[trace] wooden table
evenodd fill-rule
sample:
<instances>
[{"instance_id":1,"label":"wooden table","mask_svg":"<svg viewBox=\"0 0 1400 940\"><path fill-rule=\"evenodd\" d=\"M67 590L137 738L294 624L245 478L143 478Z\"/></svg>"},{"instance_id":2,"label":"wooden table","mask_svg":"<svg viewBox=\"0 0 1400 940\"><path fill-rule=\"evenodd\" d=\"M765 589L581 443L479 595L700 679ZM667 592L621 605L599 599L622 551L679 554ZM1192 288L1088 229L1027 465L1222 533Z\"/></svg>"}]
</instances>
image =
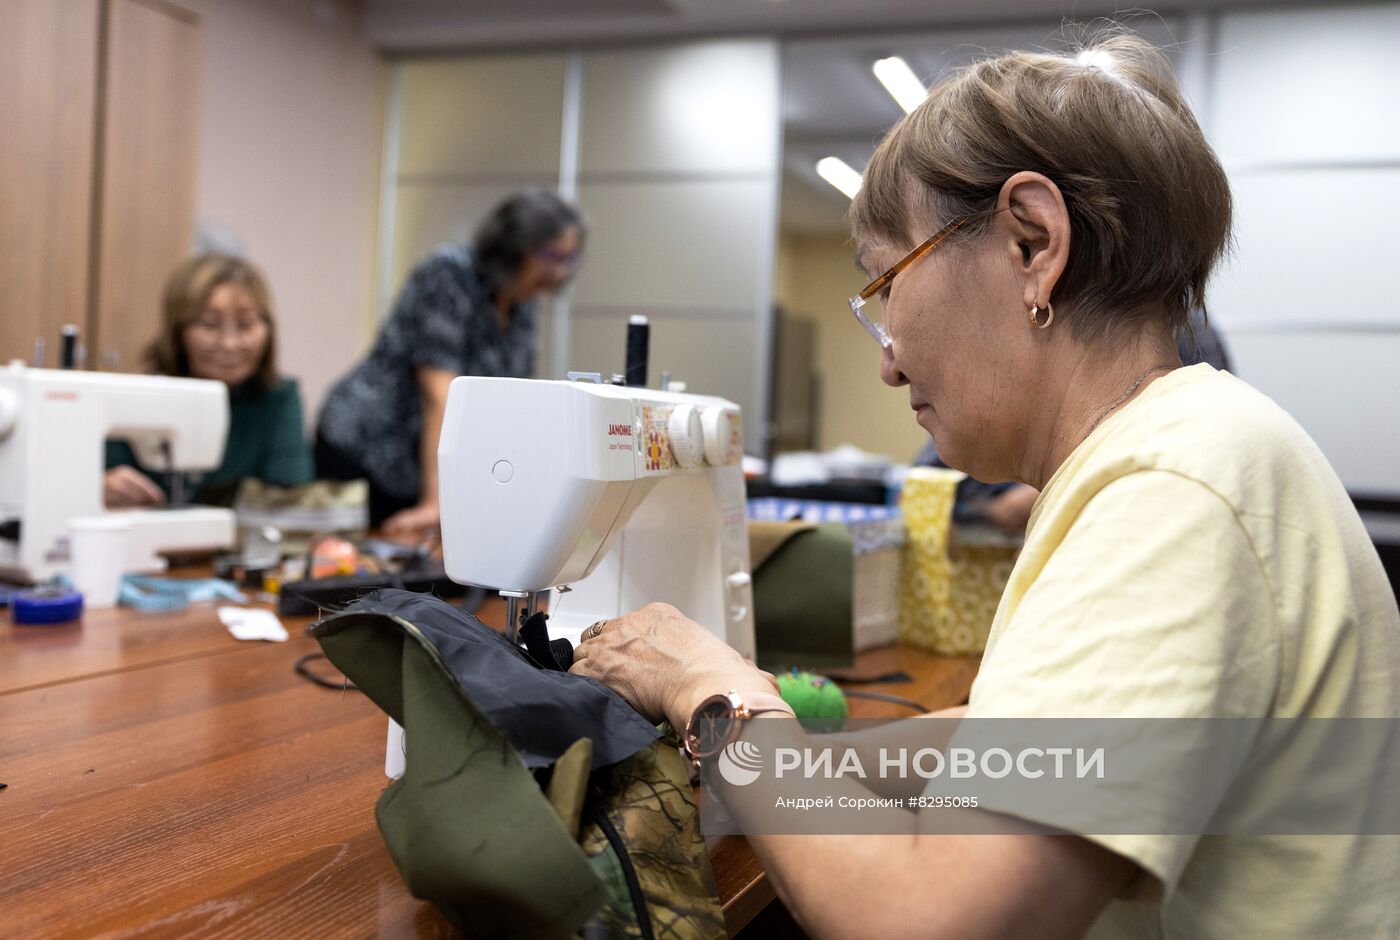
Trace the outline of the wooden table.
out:
<instances>
[{"instance_id":1,"label":"wooden table","mask_svg":"<svg viewBox=\"0 0 1400 940\"><path fill-rule=\"evenodd\" d=\"M373 804L383 787L384 715L360 694L317 687L292 671L294 660L318 647L301 633L308 618L286 620L292 639L283 645L234 641L209 605L179 613L143 615L124 610L89 612L79 626L17 627L0 614L0 781L9 786L0 792L0 937L143 936L317 936L446 937L454 933L432 906L409 896L374 825ZM896 646L863 654L852 671L872 675L900 669L915 677L912 683L875 687L941 708L964 700L976 671L976 660L940 658ZM711 842L712 860L731 935L773 899L773 892L744 839L730 835ZM908 714L894 706L853 699L853 714L869 717ZM499 626L505 615L499 603L486 606L480 616Z\"/></svg>"}]
</instances>

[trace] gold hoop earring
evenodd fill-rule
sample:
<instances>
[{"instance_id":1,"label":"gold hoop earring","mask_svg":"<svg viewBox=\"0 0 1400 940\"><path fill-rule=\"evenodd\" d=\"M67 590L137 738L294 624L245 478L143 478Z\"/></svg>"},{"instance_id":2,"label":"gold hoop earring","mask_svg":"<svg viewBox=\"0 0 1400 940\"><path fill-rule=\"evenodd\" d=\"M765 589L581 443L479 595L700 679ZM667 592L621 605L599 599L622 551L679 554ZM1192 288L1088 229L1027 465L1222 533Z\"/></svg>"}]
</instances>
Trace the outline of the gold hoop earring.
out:
<instances>
[{"instance_id":1,"label":"gold hoop earring","mask_svg":"<svg viewBox=\"0 0 1400 940\"><path fill-rule=\"evenodd\" d=\"M1039 317L1041 307L1037 304L1033 303L1029 311L1028 316L1030 323L1039 329L1046 329L1052 324L1054 316L1053 306L1048 302L1044 307L1046 318L1042 323Z\"/></svg>"}]
</instances>

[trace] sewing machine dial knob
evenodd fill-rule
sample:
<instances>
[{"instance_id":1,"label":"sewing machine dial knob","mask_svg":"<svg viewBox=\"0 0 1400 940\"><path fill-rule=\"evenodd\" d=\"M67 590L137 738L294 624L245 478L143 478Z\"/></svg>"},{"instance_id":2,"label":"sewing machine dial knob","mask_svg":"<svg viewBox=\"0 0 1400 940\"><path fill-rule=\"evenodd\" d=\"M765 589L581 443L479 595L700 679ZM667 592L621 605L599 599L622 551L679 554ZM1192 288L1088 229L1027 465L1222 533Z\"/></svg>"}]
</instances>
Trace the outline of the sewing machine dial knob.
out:
<instances>
[{"instance_id":1,"label":"sewing machine dial knob","mask_svg":"<svg viewBox=\"0 0 1400 940\"><path fill-rule=\"evenodd\" d=\"M703 432L699 410L693 405L683 404L677 406L672 412L668 422L668 431L671 449L676 462L681 468L693 468L700 464L703 453Z\"/></svg>"},{"instance_id":2,"label":"sewing machine dial knob","mask_svg":"<svg viewBox=\"0 0 1400 940\"><path fill-rule=\"evenodd\" d=\"M13 429L17 423L19 412L19 399L15 393L5 388L0 388L0 440L4 439Z\"/></svg>"},{"instance_id":3,"label":"sewing machine dial knob","mask_svg":"<svg viewBox=\"0 0 1400 940\"><path fill-rule=\"evenodd\" d=\"M740 455L736 451L735 438L731 423L731 417L735 414L733 410L718 406L706 406L701 413L701 421L704 437L704 451L707 462L713 466L722 466L737 462Z\"/></svg>"}]
</instances>

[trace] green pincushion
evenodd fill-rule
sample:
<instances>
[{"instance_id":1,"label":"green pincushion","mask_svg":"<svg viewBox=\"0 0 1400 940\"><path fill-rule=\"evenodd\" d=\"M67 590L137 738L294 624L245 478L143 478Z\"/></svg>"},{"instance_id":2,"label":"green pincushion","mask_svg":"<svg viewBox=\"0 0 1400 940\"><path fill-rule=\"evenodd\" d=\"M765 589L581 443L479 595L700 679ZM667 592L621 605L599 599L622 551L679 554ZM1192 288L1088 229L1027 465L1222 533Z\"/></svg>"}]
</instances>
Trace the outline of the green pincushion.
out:
<instances>
[{"instance_id":1,"label":"green pincushion","mask_svg":"<svg viewBox=\"0 0 1400 940\"><path fill-rule=\"evenodd\" d=\"M794 710L799 719L816 718L844 719L847 715L847 701L841 689L829 679L812 673L794 670L777 676L781 696Z\"/></svg>"}]
</instances>

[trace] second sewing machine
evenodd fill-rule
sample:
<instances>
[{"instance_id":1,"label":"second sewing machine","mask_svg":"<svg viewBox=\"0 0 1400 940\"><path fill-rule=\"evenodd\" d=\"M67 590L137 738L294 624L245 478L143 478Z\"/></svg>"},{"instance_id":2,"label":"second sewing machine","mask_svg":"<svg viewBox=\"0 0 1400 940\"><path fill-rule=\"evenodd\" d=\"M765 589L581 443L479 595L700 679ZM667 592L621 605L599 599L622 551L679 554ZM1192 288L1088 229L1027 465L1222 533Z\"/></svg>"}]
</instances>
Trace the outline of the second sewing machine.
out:
<instances>
[{"instance_id":1,"label":"second sewing machine","mask_svg":"<svg viewBox=\"0 0 1400 940\"><path fill-rule=\"evenodd\" d=\"M73 519L118 513L132 525L124 571L163 571L167 564L159 552L184 552L227 547L235 540L235 519L231 510L192 506L139 510L106 510L103 504L104 442L108 437L128 439L142 464L181 472L214 469L222 458L229 418L226 386L218 381L32 368L18 362L0 368L0 577L27 584L69 571L69 525Z\"/></svg>"}]
</instances>

